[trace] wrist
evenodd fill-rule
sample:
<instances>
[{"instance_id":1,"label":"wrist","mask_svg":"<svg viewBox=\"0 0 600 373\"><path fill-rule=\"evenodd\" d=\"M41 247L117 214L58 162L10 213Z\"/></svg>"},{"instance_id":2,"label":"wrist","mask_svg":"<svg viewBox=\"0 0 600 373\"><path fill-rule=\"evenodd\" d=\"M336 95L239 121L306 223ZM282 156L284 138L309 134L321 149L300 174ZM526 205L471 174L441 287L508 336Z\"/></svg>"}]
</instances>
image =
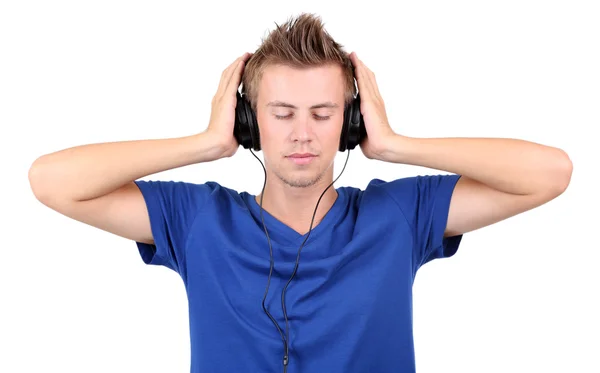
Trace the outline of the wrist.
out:
<instances>
[{"instance_id":1,"label":"wrist","mask_svg":"<svg viewBox=\"0 0 600 373\"><path fill-rule=\"evenodd\" d=\"M219 137L210 132L207 131L186 137L191 147L191 151L194 153L198 163L203 162L210 162L222 158L226 152L226 144L219 140Z\"/></svg>"},{"instance_id":2,"label":"wrist","mask_svg":"<svg viewBox=\"0 0 600 373\"><path fill-rule=\"evenodd\" d=\"M393 136L389 137L382 149L380 154L383 161L394 163L403 163L407 164L410 163L410 155L416 139L406 136L395 134Z\"/></svg>"}]
</instances>

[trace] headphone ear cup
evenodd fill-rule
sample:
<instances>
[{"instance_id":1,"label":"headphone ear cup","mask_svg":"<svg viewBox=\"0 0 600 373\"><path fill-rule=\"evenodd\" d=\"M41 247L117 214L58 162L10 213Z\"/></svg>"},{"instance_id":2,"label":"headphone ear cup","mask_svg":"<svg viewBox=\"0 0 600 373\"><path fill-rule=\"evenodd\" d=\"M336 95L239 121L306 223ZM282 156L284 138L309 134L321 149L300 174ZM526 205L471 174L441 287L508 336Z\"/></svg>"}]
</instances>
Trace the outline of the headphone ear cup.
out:
<instances>
[{"instance_id":1,"label":"headphone ear cup","mask_svg":"<svg viewBox=\"0 0 600 373\"><path fill-rule=\"evenodd\" d=\"M346 108L344 112L344 121L340 140L339 151L343 152L347 149L353 149L362 142L362 141L366 136L366 128L364 123L364 119L360 110L360 106L361 102L359 93L357 95L353 100Z\"/></svg>"},{"instance_id":2,"label":"headphone ear cup","mask_svg":"<svg viewBox=\"0 0 600 373\"><path fill-rule=\"evenodd\" d=\"M348 125L350 113L352 109L352 105L351 103L347 105L346 104L344 111L343 123L341 132L340 137L339 147L338 150L343 153L346 149L347 145Z\"/></svg>"},{"instance_id":3,"label":"headphone ear cup","mask_svg":"<svg viewBox=\"0 0 600 373\"><path fill-rule=\"evenodd\" d=\"M255 113L252 109L250 103L246 100L244 100L246 103L245 107L249 125L251 138L252 138L252 148L256 151L260 151L261 149L260 137L258 124Z\"/></svg>"},{"instance_id":4,"label":"headphone ear cup","mask_svg":"<svg viewBox=\"0 0 600 373\"><path fill-rule=\"evenodd\" d=\"M255 114L251 108L250 103L236 90L236 97L237 101L235 111L234 136L237 141L243 148L248 149L252 148L256 151L260 151L260 140L256 118Z\"/></svg>"}]
</instances>

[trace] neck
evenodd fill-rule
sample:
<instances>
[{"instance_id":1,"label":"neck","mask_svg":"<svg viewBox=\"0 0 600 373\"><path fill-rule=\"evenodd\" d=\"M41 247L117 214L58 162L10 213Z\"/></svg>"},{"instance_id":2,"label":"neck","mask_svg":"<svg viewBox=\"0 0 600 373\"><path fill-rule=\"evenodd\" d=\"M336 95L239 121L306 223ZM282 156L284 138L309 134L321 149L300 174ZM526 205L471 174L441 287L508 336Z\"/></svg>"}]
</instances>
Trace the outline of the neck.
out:
<instances>
[{"instance_id":1,"label":"neck","mask_svg":"<svg viewBox=\"0 0 600 373\"><path fill-rule=\"evenodd\" d=\"M300 234L307 234L311 225L311 221L313 221L312 228L316 227L331 208L339 195L333 185L329 187L324 195L323 191L331 184L332 180L327 180L315 184L309 187L302 188L294 187L281 183L274 184L267 182L263 195L262 208L277 219L291 228ZM254 198L259 205L261 204L261 193ZM319 202L317 210L315 215L315 207L317 207L317 202ZM319 200L322 193L323 197Z\"/></svg>"}]
</instances>

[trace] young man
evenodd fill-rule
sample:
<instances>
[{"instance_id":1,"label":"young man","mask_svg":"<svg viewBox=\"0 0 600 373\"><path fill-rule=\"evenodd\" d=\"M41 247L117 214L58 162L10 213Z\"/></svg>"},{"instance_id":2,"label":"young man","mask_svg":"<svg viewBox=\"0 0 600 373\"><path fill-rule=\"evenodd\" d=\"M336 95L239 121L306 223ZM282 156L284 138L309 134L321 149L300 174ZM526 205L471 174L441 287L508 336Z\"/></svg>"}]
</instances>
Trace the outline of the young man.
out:
<instances>
[{"instance_id":1,"label":"young man","mask_svg":"<svg viewBox=\"0 0 600 373\"><path fill-rule=\"evenodd\" d=\"M210 122L205 132L179 138L84 145L41 156L32 166L28 177L35 196L45 205L69 217L135 241L145 263L165 266L181 274L189 299L192 372L386 372L415 372L411 289L417 270L431 260L453 256L464 234L534 208L559 196L569 185L573 164L563 150L520 140L473 138L412 138L392 132L374 74L354 53L348 55L324 30L318 18L304 14L276 28L254 54L246 53L225 69L213 100ZM139 181L143 177L173 168L234 156L240 145L233 135L237 89L242 82L248 100L256 114L266 167L266 186L259 196L241 193L214 182L199 184L170 181ZM333 162L339 146L345 105L355 96L354 78L358 84L367 137L359 146L367 158L439 169L450 174L409 177L388 181L373 179L364 190L351 187L328 188L333 182Z\"/></svg>"}]
</instances>

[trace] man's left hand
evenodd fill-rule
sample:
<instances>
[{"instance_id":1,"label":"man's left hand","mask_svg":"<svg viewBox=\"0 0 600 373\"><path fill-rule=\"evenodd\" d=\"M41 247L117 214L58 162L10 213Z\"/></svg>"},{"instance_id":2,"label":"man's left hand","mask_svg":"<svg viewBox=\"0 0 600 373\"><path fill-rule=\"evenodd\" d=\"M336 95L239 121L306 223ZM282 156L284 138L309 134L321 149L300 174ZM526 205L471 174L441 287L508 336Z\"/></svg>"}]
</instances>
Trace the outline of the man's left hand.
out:
<instances>
[{"instance_id":1,"label":"man's left hand","mask_svg":"<svg viewBox=\"0 0 600 373\"><path fill-rule=\"evenodd\" d=\"M360 144L360 148L365 156L370 159L384 160L383 155L392 140L398 136L392 129L389 124L383 99L378 88L374 73L358 58L354 51L349 56L355 68L355 74L361 99L361 104L360 109L364 119L367 136Z\"/></svg>"}]
</instances>

